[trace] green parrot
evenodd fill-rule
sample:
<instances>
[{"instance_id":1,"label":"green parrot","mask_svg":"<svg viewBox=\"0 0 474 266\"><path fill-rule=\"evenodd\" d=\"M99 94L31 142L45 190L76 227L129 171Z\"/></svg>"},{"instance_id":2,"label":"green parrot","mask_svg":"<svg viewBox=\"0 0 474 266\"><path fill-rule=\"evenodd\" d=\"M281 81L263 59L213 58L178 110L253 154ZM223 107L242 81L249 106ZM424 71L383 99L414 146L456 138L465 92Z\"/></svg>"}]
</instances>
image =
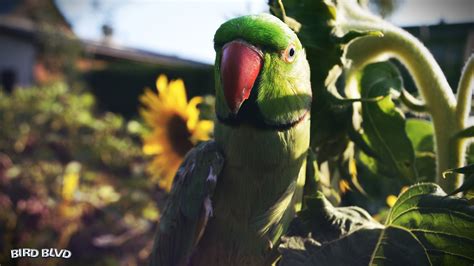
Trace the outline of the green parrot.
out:
<instances>
[{"instance_id":1,"label":"green parrot","mask_svg":"<svg viewBox=\"0 0 474 266\"><path fill-rule=\"evenodd\" d=\"M183 163L176 174L170 196L162 214L151 257L151 265L270 265L275 259L274 249L301 204L302 192L305 180L306 160L310 137L310 111L312 98L309 67L303 47L295 34L280 20L270 14L262 14L239 17L228 21L219 27L214 38L214 47L216 52L215 69L216 111L215 140L200 144L188 153Z\"/></svg>"}]
</instances>

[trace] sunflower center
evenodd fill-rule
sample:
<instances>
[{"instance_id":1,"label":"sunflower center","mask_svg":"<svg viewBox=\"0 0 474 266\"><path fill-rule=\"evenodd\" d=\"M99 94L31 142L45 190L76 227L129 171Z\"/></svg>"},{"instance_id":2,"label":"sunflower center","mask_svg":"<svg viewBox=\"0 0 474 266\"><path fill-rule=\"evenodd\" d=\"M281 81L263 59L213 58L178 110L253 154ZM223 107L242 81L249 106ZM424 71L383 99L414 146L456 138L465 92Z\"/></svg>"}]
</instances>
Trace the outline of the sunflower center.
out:
<instances>
[{"instance_id":1,"label":"sunflower center","mask_svg":"<svg viewBox=\"0 0 474 266\"><path fill-rule=\"evenodd\" d=\"M177 115L173 115L168 121L167 130L168 138L174 151L183 157L193 146L192 142L190 140L191 133L189 131L187 127L186 122L181 116Z\"/></svg>"}]
</instances>

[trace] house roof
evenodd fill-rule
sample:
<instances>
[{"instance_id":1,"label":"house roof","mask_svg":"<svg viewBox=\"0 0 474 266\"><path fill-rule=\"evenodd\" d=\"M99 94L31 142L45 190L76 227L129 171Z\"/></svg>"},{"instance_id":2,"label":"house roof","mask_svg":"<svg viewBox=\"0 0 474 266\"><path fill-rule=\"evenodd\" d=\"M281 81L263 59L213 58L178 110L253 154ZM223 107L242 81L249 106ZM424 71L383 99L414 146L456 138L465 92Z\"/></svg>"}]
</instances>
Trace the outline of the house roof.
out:
<instances>
[{"instance_id":1,"label":"house roof","mask_svg":"<svg viewBox=\"0 0 474 266\"><path fill-rule=\"evenodd\" d=\"M31 20L24 18L15 16L5 15L0 15L0 34L7 35L19 38L23 38L29 41L34 41L34 24Z\"/></svg>"},{"instance_id":2,"label":"house roof","mask_svg":"<svg viewBox=\"0 0 474 266\"><path fill-rule=\"evenodd\" d=\"M178 68L184 68L207 69L212 67L211 65L199 62L153 52L102 42L87 40L80 40L83 48L87 55L97 59L101 59L119 61L130 61L140 63L152 64L169 67ZM11 36L22 39L29 42L36 42L38 37L39 29L35 23L30 19L23 17L8 15L0 15L0 34ZM64 35L65 38L77 38L65 32Z\"/></svg>"},{"instance_id":3,"label":"house roof","mask_svg":"<svg viewBox=\"0 0 474 266\"><path fill-rule=\"evenodd\" d=\"M148 51L110 44L105 44L101 42L81 40L86 53L92 54L95 58L102 59L122 60L166 66L192 68L208 68L212 67L211 65L195 61L184 59L178 57L161 54Z\"/></svg>"}]
</instances>

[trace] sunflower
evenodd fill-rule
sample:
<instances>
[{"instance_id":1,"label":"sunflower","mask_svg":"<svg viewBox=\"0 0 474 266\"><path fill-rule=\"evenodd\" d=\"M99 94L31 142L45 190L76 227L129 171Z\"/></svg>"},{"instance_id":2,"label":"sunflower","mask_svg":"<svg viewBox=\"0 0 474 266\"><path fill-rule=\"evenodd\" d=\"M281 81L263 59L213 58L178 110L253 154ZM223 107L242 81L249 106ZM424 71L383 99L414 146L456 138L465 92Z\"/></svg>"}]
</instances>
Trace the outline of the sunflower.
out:
<instances>
[{"instance_id":1,"label":"sunflower","mask_svg":"<svg viewBox=\"0 0 474 266\"><path fill-rule=\"evenodd\" d=\"M202 97L194 97L188 103L184 84L181 79L173 80L168 83L168 78L164 75L160 75L156 81L157 94L146 88L140 99L143 106L140 111L141 115L152 130L147 134L143 136L143 152L147 155L155 156L149 164L147 169L162 188L168 191L171 189L173 178L186 153L195 145L199 142L209 140L211 134L213 129L213 122L208 120L200 120L197 105L203 101Z\"/></svg>"}]
</instances>

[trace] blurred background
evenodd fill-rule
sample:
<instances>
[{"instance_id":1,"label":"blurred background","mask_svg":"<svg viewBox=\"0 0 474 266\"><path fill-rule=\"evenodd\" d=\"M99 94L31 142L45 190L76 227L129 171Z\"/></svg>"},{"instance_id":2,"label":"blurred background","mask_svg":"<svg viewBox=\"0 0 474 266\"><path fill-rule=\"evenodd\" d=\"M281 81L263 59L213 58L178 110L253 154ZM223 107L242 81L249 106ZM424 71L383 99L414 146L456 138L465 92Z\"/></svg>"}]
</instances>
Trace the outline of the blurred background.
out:
<instances>
[{"instance_id":1,"label":"blurred background","mask_svg":"<svg viewBox=\"0 0 474 266\"><path fill-rule=\"evenodd\" d=\"M268 11L266 1L234 0L219 1L105 0L0 0L0 264L17 265L144 265L150 252L154 232L175 171L187 151L198 142L212 137L213 101L213 34L222 22L237 16ZM445 73L452 88L456 88L463 64L474 49L474 2L470 0L443 1L439 0L360 0L373 12L404 28L420 39L431 51ZM38 248L67 248L74 254L71 260L10 259L10 249L23 247ZM405 72L405 87L414 92L413 83ZM194 126L186 126L187 121L196 118L199 122ZM378 195L384 205L387 195ZM174 106L166 104L173 100L178 103ZM377 209L367 208L375 213Z\"/></svg>"}]
</instances>

